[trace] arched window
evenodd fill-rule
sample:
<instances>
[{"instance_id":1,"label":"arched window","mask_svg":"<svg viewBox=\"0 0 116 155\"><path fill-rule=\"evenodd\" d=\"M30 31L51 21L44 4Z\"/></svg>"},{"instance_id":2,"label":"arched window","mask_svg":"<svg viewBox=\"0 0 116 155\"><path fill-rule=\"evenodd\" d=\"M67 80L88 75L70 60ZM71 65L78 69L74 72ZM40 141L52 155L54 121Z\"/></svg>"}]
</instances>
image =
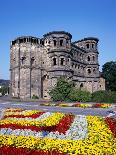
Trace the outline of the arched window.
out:
<instances>
[{"instance_id":1,"label":"arched window","mask_svg":"<svg viewBox=\"0 0 116 155\"><path fill-rule=\"evenodd\" d=\"M66 40L66 44L70 43L69 42L69 40Z\"/></svg>"},{"instance_id":2,"label":"arched window","mask_svg":"<svg viewBox=\"0 0 116 155\"><path fill-rule=\"evenodd\" d=\"M24 64L26 59L26 57L22 57L21 59L21 63Z\"/></svg>"},{"instance_id":3,"label":"arched window","mask_svg":"<svg viewBox=\"0 0 116 155\"><path fill-rule=\"evenodd\" d=\"M92 48L94 48L94 44L92 44Z\"/></svg>"},{"instance_id":4,"label":"arched window","mask_svg":"<svg viewBox=\"0 0 116 155\"><path fill-rule=\"evenodd\" d=\"M70 58L68 58L67 60L69 63L70 59Z\"/></svg>"},{"instance_id":5,"label":"arched window","mask_svg":"<svg viewBox=\"0 0 116 155\"><path fill-rule=\"evenodd\" d=\"M56 65L56 58L53 58L53 65Z\"/></svg>"},{"instance_id":6,"label":"arched window","mask_svg":"<svg viewBox=\"0 0 116 155\"><path fill-rule=\"evenodd\" d=\"M95 56L93 56L93 61L95 61Z\"/></svg>"},{"instance_id":7,"label":"arched window","mask_svg":"<svg viewBox=\"0 0 116 155\"><path fill-rule=\"evenodd\" d=\"M61 58L61 63L59 64L64 65L64 60L65 62L64 58Z\"/></svg>"},{"instance_id":8,"label":"arched window","mask_svg":"<svg viewBox=\"0 0 116 155\"><path fill-rule=\"evenodd\" d=\"M63 40L60 40L60 46L63 46Z\"/></svg>"},{"instance_id":9,"label":"arched window","mask_svg":"<svg viewBox=\"0 0 116 155\"><path fill-rule=\"evenodd\" d=\"M74 65L74 64L73 62L72 65L72 69Z\"/></svg>"},{"instance_id":10,"label":"arched window","mask_svg":"<svg viewBox=\"0 0 116 155\"><path fill-rule=\"evenodd\" d=\"M83 87L83 83L81 83L80 86L81 89Z\"/></svg>"},{"instance_id":11,"label":"arched window","mask_svg":"<svg viewBox=\"0 0 116 155\"><path fill-rule=\"evenodd\" d=\"M97 72L96 71L95 67L93 70L93 73Z\"/></svg>"},{"instance_id":12,"label":"arched window","mask_svg":"<svg viewBox=\"0 0 116 155\"><path fill-rule=\"evenodd\" d=\"M44 41L42 41L42 45L44 46Z\"/></svg>"},{"instance_id":13,"label":"arched window","mask_svg":"<svg viewBox=\"0 0 116 155\"><path fill-rule=\"evenodd\" d=\"M89 44L86 44L87 49L89 49Z\"/></svg>"},{"instance_id":14,"label":"arched window","mask_svg":"<svg viewBox=\"0 0 116 155\"><path fill-rule=\"evenodd\" d=\"M88 55L87 60L90 61L90 56L89 57Z\"/></svg>"},{"instance_id":15,"label":"arched window","mask_svg":"<svg viewBox=\"0 0 116 155\"><path fill-rule=\"evenodd\" d=\"M56 45L56 40L53 40L54 44L55 47Z\"/></svg>"},{"instance_id":16,"label":"arched window","mask_svg":"<svg viewBox=\"0 0 116 155\"><path fill-rule=\"evenodd\" d=\"M91 69L88 69L88 74L91 74Z\"/></svg>"},{"instance_id":17,"label":"arched window","mask_svg":"<svg viewBox=\"0 0 116 155\"><path fill-rule=\"evenodd\" d=\"M31 59L31 65L33 65L35 60L35 58L33 56Z\"/></svg>"}]
</instances>

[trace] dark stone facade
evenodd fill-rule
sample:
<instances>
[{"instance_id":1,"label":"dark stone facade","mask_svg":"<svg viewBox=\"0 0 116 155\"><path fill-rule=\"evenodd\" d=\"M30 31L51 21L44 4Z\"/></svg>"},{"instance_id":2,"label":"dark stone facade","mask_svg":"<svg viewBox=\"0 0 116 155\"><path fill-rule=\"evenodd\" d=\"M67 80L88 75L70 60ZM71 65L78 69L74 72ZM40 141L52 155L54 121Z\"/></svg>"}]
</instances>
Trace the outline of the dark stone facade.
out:
<instances>
[{"instance_id":1,"label":"dark stone facade","mask_svg":"<svg viewBox=\"0 0 116 155\"><path fill-rule=\"evenodd\" d=\"M70 33L62 31L54 31L44 35L42 39L30 36L26 36L20 37L11 42L10 53L10 60L11 82L11 96L15 97L26 98L32 98L33 94L40 98L44 98L46 99L50 98L48 91L53 88L57 81L58 77L63 76L70 80L75 82L77 88L85 90L92 92L99 90L105 90L105 81L101 80L99 72L98 55L98 47L97 49L98 40L97 38L89 37L75 42L71 42L72 35Z\"/></svg>"}]
</instances>

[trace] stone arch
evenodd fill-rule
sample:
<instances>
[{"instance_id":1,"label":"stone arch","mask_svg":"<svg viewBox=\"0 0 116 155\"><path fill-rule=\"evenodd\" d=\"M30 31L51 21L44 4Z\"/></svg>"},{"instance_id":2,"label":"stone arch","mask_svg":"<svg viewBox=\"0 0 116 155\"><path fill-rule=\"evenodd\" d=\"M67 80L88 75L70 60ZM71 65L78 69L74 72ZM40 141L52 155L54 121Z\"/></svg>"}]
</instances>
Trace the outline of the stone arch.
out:
<instances>
[{"instance_id":1,"label":"stone arch","mask_svg":"<svg viewBox=\"0 0 116 155\"><path fill-rule=\"evenodd\" d=\"M93 73L96 73L96 68L93 68Z\"/></svg>"},{"instance_id":2,"label":"stone arch","mask_svg":"<svg viewBox=\"0 0 116 155\"><path fill-rule=\"evenodd\" d=\"M53 66L57 65L57 61L56 57L54 57L52 58L53 62Z\"/></svg>"},{"instance_id":3,"label":"stone arch","mask_svg":"<svg viewBox=\"0 0 116 155\"><path fill-rule=\"evenodd\" d=\"M87 60L90 61L90 56L89 57L88 55Z\"/></svg>"},{"instance_id":4,"label":"stone arch","mask_svg":"<svg viewBox=\"0 0 116 155\"><path fill-rule=\"evenodd\" d=\"M95 56L91 57L93 58L93 61L95 61Z\"/></svg>"},{"instance_id":5,"label":"stone arch","mask_svg":"<svg viewBox=\"0 0 116 155\"><path fill-rule=\"evenodd\" d=\"M95 47L95 44L93 42L91 45L92 49L96 48Z\"/></svg>"},{"instance_id":6,"label":"stone arch","mask_svg":"<svg viewBox=\"0 0 116 155\"><path fill-rule=\"evenodd\" d=\"M42 98L47 99L49 98L48 90L49 84L49 75L46 73L47 74L43 75L42 80L42 95L41 93Z\"/></svg>"},{"instance_id":7,"label":"stone arch","mask_svg":"<svg viewBox=\"0 0 116 155\"><path fill-rule=\"evenodd\" d=\"M81 89L85 86L84 85L82 82L80 85L80 89Z\"/></svg>"},{"instance_id":8,"label":"stone arch","mask_svg":"<svg viewBox=\"0 0 116 155\"><path fill-rule=\"evenodd\" d=\"M21 64L24 64L26 60L26 57L24 56L22 57L21 58Z\"/></svg>"},{"instance_id":9,"label":"stone arch","mask_svg":"<svg viewBox=\"0 0 116 155\"><path fill-rule=\"evenodd\" d=\"M35 58L33 57L31 57L31 65L33 65L35 61Z\"/></svg>"},{"instance_id":10,"label":"stone arch","mask_svg":"<svg viewBox=\"0 0 116 155\"><path fill-rule=\"evenodd\" d=\"M58 45L57 44L57 41L55 40L53 40L54 46Z\"/></svg>"},{"instance_id":11,"label":"stone arch","mask_svg":"<svg viewBox=\"0 0 116 155\"><path fill-rule=\"evenodd\" d=\"M62 66L64 66L66 64L65 57L64 56L60 56L59 59L60 62L58 63Z\"/></svg>"},{"instance_id":12,"label":"stone arch","mask_svg":"<svg viewBox=\"0 0 116 155\"><path fill-rule=\"evenodd\" d=\"M90 44L88 42L86 45L87 50L88 49L90 48Z\"/></svg>"},{"instance_id":13,"label":"stone arch","mask_svg":"<svg viewBox=\"0 0 116 155\"><path fill-rule=\"evenodd\" d=\"M91 69L89 67L87 70L88 74L91 74Z\"/></svg>"},{"instance_id":14,"label":"stone arch","mask_svg":"<svg viewBox=\"0 0 116 155\"><path fill-rule=\"evenodd\" d=\"M60 39L60 46L63 46L63 41L64 43L63 39Z\"/></svg>"}]
</instances>

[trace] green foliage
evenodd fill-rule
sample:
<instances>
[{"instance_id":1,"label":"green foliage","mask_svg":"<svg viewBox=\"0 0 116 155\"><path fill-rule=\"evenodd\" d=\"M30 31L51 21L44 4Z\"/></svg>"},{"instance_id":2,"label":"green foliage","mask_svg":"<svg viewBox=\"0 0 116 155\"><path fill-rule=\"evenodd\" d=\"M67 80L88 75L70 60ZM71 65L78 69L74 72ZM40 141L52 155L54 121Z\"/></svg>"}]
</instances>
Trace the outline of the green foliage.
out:
<instances>
[{"instance_id":1,"label":"green foliage","mask_svg":"<svg viewBox=\"0 0 116 155\"><path fill-rule=\"evenodd\" d=\"M53 101L68 101L68 96L73 87L73 83L72 82L68 82L65 78L61 77L62 78L59 78L56 85L50 92L51 93L49 93Z\"/></svg>"},{"instance_id":2,"label":"green foliage","mask_svg":"<svg viewBox=\"0 0 116 155\"><path fill-rule=\"evenodd\" d=\"M116 91L116 61L110 61L112 62L108 62L103 65L102 69L103 77L105 78L106 82L106 88L107 90Z\"/></svg>"},{"instance_id":3,"label":"green foliage","mask_svg":"<svg viewBox=\"0 0 116 155\"><path fill-rule=\"evenodd\" d=\"M87 91L84 91L76 89L72 89L70 93L69 92L69 97L70 101L74 101L83 102L87 102L91 100L91 93Z\"/></svg>"},{"instance_id":4,"label":"green foliage","mask_svg":"<svg viewBox=\"0 0 116 155\"><path fill-rule=\"evenodd\" d=\"M36 95L34 95L33 94L32 99L38 99L40 98Z\"/></svg>"},{"instance_id":5,"label":"green foliage","mask_svg":"<svg viewBox=\"0 0 116 155\"><path fill-rule=\"evenodd\" d=\"M116 103L116 92L112 91L106 91L100 90L102 91L97 91L92 94L92 101L97 102L101 102L112 103Z\"/></svg>"},{"instance_id":6,"label":"green foliage","mask_svg":"<svg viewBox=\"0 0 116 155\"><path fill-rule=\"evenodd\" d=\"M55 101L63 101L76 102L74 101L83 102L87 102L91 101L95 102L99 102L103 103L101 102L112 103L116 103L116 92L114 91L105 91L103 90L95 92L91 94L90 92L86 91L79 90L75 88L73 83L69 82L64 78L59 78L57 83L55 87L51 90L49 94L50 94L52 100Z\"/></svg>"},{"instance_id":7,"label":"green foliage","mask_svg":"<svg viewBox=\"0 0 116 155\"><path fill-rule=\"evenodd\" d=\"M59 80L58 78L58 81L55 87L50 91L50 95L53 101L68 101L66 102L71 101L80 101L85 102L90 101L91 97L91 94L89 92L85 91L78 90L75 88L73 83L69 82L64 78L60 78Z\"/></svg>"},{"instance_id":8,"label":"green foliage","mask_svg":"<svg viewBox=\"0 0 116 155\"><path fill-rule=\"evenodd\" d=\"M9 87L5 86L2 86L0 89L0 93L3 95L7 94L8 92L9 94Z\"/></svg>"}]
</instances>

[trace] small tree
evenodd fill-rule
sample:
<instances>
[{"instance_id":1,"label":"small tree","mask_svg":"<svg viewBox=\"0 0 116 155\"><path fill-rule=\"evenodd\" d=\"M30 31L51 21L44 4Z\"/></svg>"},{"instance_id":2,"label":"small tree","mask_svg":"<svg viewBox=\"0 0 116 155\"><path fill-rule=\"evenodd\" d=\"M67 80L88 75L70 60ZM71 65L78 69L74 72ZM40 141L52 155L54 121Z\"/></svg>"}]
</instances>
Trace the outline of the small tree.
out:
<instances>
[{"instance_id":1,"label":"small tree","mask_svg":"<svg viewBox=\"0 0 116 155\"><path fill-rule=\"evenodd\" d=\"M56 86L49 92L51 93L49 93L53 101L68 101L68 96L74 86L75 85L71 82L68 82L64 77L60 77L57 82Z\"/></svg>"}]
</instances>

